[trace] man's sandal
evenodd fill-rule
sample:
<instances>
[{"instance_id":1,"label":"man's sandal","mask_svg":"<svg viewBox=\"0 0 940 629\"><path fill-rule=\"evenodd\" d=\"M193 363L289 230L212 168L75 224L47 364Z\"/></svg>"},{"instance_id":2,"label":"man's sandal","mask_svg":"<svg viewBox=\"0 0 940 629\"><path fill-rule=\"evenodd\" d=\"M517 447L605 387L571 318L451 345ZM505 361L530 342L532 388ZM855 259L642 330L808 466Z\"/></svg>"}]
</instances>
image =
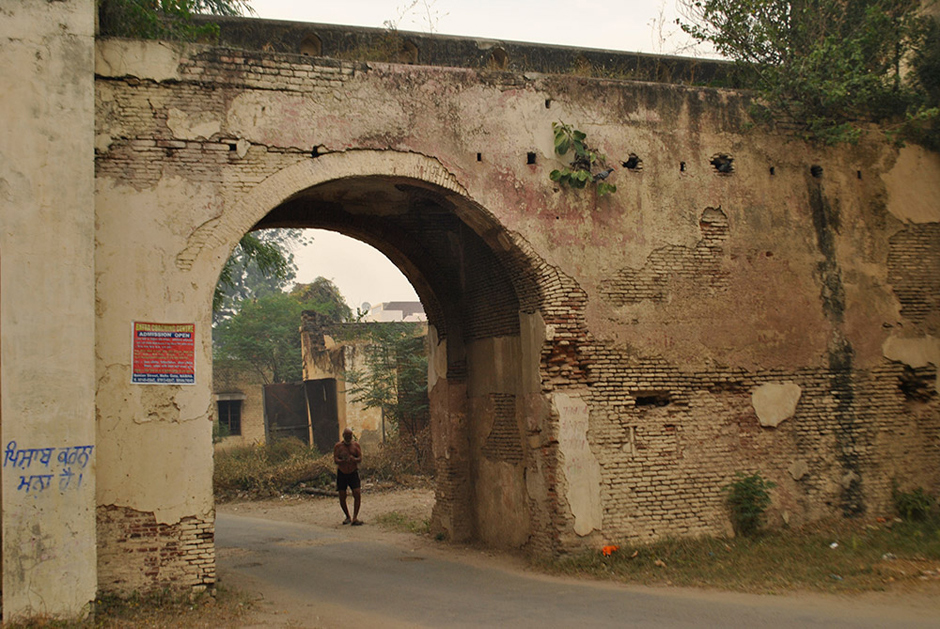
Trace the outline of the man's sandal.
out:
<instances>
[{"instance_id":1,"label":"man's sandal","mask_svg":"<svg viewBox=\"0 0 940 629\"><path fill-rule=\"evenodd\" d=\"M344 525L352 524L350 523L352 522L351 520L348 516L347 519L346 517L342 523Z\"/></svg>"}]
</instances>

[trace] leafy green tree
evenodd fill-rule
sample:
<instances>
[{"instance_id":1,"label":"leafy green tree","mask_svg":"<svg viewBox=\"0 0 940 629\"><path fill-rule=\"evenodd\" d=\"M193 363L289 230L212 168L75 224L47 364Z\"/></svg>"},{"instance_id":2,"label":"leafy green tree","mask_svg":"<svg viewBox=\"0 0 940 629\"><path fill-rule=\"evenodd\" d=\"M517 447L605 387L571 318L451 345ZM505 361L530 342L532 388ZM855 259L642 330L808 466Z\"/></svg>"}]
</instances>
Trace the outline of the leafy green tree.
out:
<instances>
[{"instance_id":1,"label":"leafy green tree","mask_svg":"<svg viewBox=\"0 0 940 629\"><path fill-rule=\"evenodd\" d=\"M940 152L940 18L925 21L913 61L914 80L920 89L921 101L919 109L909 116L909 120L904 133L913 140L932 150Z\"/></svg>"},{"instance_id":2,"label":"leafy green tree","mask_svg":"<svg viewBox=\"0 0 940 629\"><path fill-rule=\"evenodd\" d=\"M310 284L296 284L289 294L303 304L305 310L313 310L326 317L329 321L336 322L349 321L352 317L352 312L338 288L332 281L322 277L318 277Z\"/></svg>"},{"instance_id":3,"label":"leafy green tree","mask_svg":"<svg viewBox=\"0 0 940 629\"><path fill-rule=\"evenodd\" d=\"M214 361L256 375L264 384L301 381L302 376L302 358L300 332L301 314L306 309L329 314L333 321L344 321L343 313L349 313L350 309L339 291L333 283L321 277L311 283L297 287L317 287L309 290L300 288L289 294L280 290L241 301L236 312L216 325L213 333Z\"/></svg>"},{"instance_id":4,"label":"leafy green tree","mask_svg":"<svg viewBox=\"0 0 940 629\"><path fill-rule=\"evenodd\" d=\"M594 183L600 196L616 192L616 186L605 181L615 169L607 167L605 156L592 148L586 143L586 134L561 121L552 123L555 151L560 156L566 156L570 149L574 155L570 165L550 172L550 179L566 186L577 189L582 189L589 183Z\"/></svg>"},{"instance_id":5,"label":"leafy green tree","mask_svg":"<svg viewBox=\"0 0 940 629\"><path fill-rule=\"evenodd\" d=\"M683 30L698 40L710 43L720 54L737 62L747 83L757 88L760 98L754 112L762 119L780 121L802 128L807 136L829 142L857 141L866 123L876 122L891 130L901 130L912 124L929 127L936 124L938 97L929 93L919 72L908 72L908 68L929 56L931 20L919 14L919 0L681 0L686 20L678 20Z\"/></svg>"},{"instance_id":6,"label":"leafy green tree","mask_svg":"<svg viewBox=\"0 0 940 629\"><path fill-rule=\"evenodd\" d=\"M365 347L365 369L348 371L346 377L351 386L352 399L367 408L380 408L385 418L400 437L407 440L414 449L419 464L426 453L426 445L420 442L419 435L429 422L429 414L426 335L422 334L423 325L407 322L372 324L365 326L368 343Z\"/></svg>"},{"instance_id":7,"label":"leafy green tree","mask_svg":"<svg viewBox=\"0 0 940 629\"><path fill-rule=\"evenodd\" d=\"M109 36L154 39L166 39L192 41L217 35L219 28L215 25L195 22L192 17L197 14L207 14L231 16L255 13L246 0L98 0L99 30L101 35Z\"/></svg>"},{"instance_id":8,"label":"leafy green tree","mask_svg":"<svg viewBox=\"0 0 940 629\"><path fill-rule=\"evenodd\" d=\"M301 346L299 330L303 305L288 294L279 292L244 302L236 314L217 325L213 333L214 351L214 361L226 363L238 369L254 374L265 384L300 381L302 374Z\"/></svg>"},{"instance_id":9,"label":"leafy green tree","mask_svg":"<svg viewBox=\"0 0 940 629\"><path fill-rule=\"evenodd\" d=\"M247 233L241 239L224 266L219 278L213 300L214 318L216 322L233 315L242 301L256 298L282 291L295 278L297 268L293 258L292 250L308 242L300 229L271 229Z\"/></svg>"}]
</instances>

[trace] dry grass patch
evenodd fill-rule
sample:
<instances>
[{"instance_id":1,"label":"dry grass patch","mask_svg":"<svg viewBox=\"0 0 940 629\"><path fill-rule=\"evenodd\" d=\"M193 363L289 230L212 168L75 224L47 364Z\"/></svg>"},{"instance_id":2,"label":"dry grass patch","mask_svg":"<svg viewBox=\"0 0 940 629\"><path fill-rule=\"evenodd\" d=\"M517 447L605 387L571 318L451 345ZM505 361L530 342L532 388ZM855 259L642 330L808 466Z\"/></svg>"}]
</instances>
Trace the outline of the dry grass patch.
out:
<instances>
[{"instance_id":1,"label":"dry grass patch","mask_svg":"<svg viewBox=\"0 0 940 629\"><path fill-rule=\"evenodd\" d=\"M83 620L66 620L37 617L22 621L5 623L4 627L16 629L135 629L139 628L154 629L213 629L238 626L240 622L251 610L251 603L246 594L219 587L213 592L208 592L195 596L173 594L165 592L148 595L133 595L129 597L104 596L95 601L95 615Z\"/></svg>"},{"instance_id":2,"label":"dry grass patch","mask_svg":"<svg viewBox=\"0 0 940 629\"><path fill-rule=\"evenodd\" d=\"M791 591L851 592L884 590L893 584L907 581L940 580L940 522L874 521L841 520L836 522L819 523L799 529L770 532L751 538L711 538L667 540L647 546L621 544L607 557L600 551L557 560L543 565L550 572L580 575L637 583L706 587L753 593L779 593Z\"/></svg>"},{"instance_id":3,"label":"dry grass patch","mask_svg":"<svg viewBox=\"0 0 940 629\"><path fill-rule=\"evenodd\" d=\"M294 438L276 440L266 445L256 445L234 448L216 453L213 478L216 500L223 502L237 498L261 499L299 491L302 485L329 486L335 476L335 466L330 455L323 455Z\"/></svg>"},{"instance_id":4,"label":"dry grass patch","mask_svg":"<svg viewBox=\"0 0 940 629\"><path fill-rule=\"evenodd\" d=\"M266 444L233 448L216 453L213 480L216 501L223 503L234 500L256 500L301 493L308 488L335 489L336 467L331 454L325 455L294 438L286 438ZM403 440L394 440L379 447L365 450L359 474L365 482L411 486L414 478L425 478L433 474L429 455L418 457L424 452Z\"/></svg>"}]
</instances>

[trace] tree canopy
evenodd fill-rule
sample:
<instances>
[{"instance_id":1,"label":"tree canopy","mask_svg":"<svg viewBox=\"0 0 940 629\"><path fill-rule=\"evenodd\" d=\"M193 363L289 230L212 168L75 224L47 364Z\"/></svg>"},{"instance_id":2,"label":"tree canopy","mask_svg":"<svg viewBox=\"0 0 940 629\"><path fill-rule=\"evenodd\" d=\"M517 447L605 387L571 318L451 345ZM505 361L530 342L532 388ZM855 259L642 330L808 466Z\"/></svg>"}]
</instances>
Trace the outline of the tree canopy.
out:
<instances>
[{"instance_id":1,"label":"tree canopy","mask_svg":"<svg viewBox=\"0 0 940 629\"><path fill-rule=\"evenodd\" d=\"M299 329L303 306L295 299L285 293L279 292L244 302L237 313L217 326L213 334L215 361L222 361L256 376L265 384L300 381L302 369L301 345Z\"/></svg>"},{"instance_id":2,"label":"tree canopy","mask_svg":"<svg viewBox=\"0 0 940 629\"><path fill-rule=\"evenodd\" d=\"M192 19L194 15L201 14L223 15L228 16L250 14L255 13L247 0L98 0L99 33L106 36L126 37L150 39L166 39L191 41L217 35L218 27L211 24L198 24Z\"/></svg>"},{"instance_id":3,"label":"tree canopy","mask_svg":"<svg viewBox=\"0 0 940 629\"><path fill-rule=\"evenodd\" d=\"M338 288L332 281L322 277L318 277L310 284L296 284L290 294L302 304L305 310L313 310L324 316L331 322L340 322L349 321L352 316L352 312Z\"/></svg>"},{"instance_id":4,"label":"tree canopy","mask_svg":"<svg viewBox=\"0 0 940 629\"><path fill-rule=\"evenodd\" d=\"M234 314L242 301L267 295L283 290L295 278L297 268L293 258L292 250L308 242L300 229L270 229L256 232L249 232L242 237L222 269L213 299L214 321L218 321Z\"/></svg>"},{"instance_id":5,"label":"tree canopy","mask_svg":"<svg viewBox=\"0 0 940 629\"><path fill-rule=\"evenodd\" d=\"M921 14L919 0L681 0L686 19L678 21L683 30L699 40L711 43L720 54L737 62L746 80L758 90L760 99L754 111L760 119L782 122L802 129L808 137L831 143L857 140L866 124L874 123L936 149L940 132L938 125L938 41L936 21Z\"/></svg>"},{"instance_id":6,"label":"tree canopy","mask_svg":"<svg viewBox=\"0 0 940 629\"><path fill-rule=\"evenodd\" d=\"M334 322L346 321L350 310L339 290L330 280L320 277L310 284L298 284L290 294L279 290L240 302L235 313L217 324L213 332L214 360L255 375L265 384L300 381L302 377L302 358L300 332L301 314L304 310L313 310L325 314Z\"/></svg>"}]
</instances>

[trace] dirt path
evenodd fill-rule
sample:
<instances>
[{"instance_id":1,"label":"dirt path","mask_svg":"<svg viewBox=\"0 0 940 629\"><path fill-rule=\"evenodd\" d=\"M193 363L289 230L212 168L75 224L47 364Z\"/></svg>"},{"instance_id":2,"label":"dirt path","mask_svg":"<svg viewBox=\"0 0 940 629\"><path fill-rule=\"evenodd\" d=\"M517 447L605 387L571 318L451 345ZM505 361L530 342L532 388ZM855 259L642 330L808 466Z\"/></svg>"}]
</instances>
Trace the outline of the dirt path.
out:
<instances>
[{"instance_id":1,"label":"dirt path","mask_svg":"<svg viewBox=\"0 0 940 629\"><path fill-rule=\"evenodd\" d=\"M433 490L429 488L379 489L364 487L360 518L365 524L356 531L356 539L399 544L412 550L438 554L473 564L480 562L493 562L508 570L530 571L525 557L486 549L438 542L427 536L417 535L380 522L387 516L394 514L402 519L419 524L429 521L434 502ZM330 529L342 529L343 516L337 497L317 496L289 496L259 501L233 502L217 505L217 513L229 514L287 522L314 525ZM350 495L348 505L352 509L352 499Z\"/></svg>"}]
</instances>

